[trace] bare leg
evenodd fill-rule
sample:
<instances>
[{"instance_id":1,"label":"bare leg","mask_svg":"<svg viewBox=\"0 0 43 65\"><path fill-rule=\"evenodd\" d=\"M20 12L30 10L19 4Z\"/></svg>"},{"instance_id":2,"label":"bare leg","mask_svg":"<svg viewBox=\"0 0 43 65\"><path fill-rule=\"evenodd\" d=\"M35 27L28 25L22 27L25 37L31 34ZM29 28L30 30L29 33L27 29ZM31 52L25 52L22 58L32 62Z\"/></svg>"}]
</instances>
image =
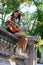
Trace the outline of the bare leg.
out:
<instances>
[{"instance_id":1,"label":"bare leg","mask_svg":"<svg viewBox=\"0 0 43 65\"><path fill-rule=\"evenodd\" d=\"M27 37L24 35L19 33L15 33L15 35L19 38L20 38L18 42L18 48L22 48L22 52L25 53L26 51L27 44L27 40L25 38Z\"/></svg>"}]
</instances>

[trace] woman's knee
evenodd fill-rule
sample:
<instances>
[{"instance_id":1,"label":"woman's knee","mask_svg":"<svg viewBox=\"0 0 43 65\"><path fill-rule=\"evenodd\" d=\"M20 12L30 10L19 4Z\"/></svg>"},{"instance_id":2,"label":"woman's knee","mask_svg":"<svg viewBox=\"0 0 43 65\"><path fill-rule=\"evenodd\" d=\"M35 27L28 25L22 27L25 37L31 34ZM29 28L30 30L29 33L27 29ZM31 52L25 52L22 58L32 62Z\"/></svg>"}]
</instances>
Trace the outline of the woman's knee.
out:
<instances>
[{"instance_id":1,"label":"woman's knee","mask_svg":"<svg viewBox=\"0 0 43 65\"><path fill-rule=\"evenodd\" d=\"M20 33L15 33L16 36L25 38L26 36Z\"/></svg>"},{"instance_id":2,"label":"woman's knee","mask_svg":"<svg viewBox=\"0 0 43 65\"><path fill-rule=\"evenodd\" d=\"M26 35L22 34L21 36L24 38L26 38Z\"/></svg>"}]
</instances>

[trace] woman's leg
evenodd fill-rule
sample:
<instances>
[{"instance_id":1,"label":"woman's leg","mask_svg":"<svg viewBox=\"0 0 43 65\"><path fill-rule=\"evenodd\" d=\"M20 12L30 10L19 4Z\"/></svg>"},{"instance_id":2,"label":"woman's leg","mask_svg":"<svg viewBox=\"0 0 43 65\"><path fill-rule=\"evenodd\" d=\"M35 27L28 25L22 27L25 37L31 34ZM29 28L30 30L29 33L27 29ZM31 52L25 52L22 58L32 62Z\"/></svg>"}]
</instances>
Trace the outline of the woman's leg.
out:
<instances>
[{"instance_id":1,"label":"woman's leg","mask_svg":"<svg viewBox=\"0 0 43 65\"><path fill-rule=\"evenodd\" d=\"M26 36L20 33L15 33L15 34L19 39L18 44L18 48L22 48L22 52L25 53L26 51L27 43Z\"/></svg>"}]
</instances>

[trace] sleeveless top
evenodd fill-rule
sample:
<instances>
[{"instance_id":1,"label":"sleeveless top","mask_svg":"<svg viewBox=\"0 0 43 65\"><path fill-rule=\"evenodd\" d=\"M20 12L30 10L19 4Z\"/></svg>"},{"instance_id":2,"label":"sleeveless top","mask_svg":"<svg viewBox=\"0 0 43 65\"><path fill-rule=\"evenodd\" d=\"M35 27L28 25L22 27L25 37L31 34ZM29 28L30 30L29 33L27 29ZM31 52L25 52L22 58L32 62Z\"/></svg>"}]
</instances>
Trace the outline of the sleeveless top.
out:
<instances>
[{"instance_id":1,"label":"sleeveless top","mask_svg":"<svg viewBox=\"0 0 43 65\"><path fill-rule=\"evenodd\" d=\"M11 15L8 16L6 21L9 20L13 20L12 21L17 23L21 29L23 26L23 22L25 21L22 21L21 17L20 20L17 18L13 18L11 19Z\"/></svg>"}]
</instances>

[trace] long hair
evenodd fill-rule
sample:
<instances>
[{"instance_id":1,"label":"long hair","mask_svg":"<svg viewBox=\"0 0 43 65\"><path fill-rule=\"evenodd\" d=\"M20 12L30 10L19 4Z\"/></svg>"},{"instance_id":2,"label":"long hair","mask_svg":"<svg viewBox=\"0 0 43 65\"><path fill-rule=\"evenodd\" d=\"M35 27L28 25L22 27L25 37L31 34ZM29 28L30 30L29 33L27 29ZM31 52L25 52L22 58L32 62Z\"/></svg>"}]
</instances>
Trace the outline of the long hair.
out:
<instances>
[{"instance_id":1,"label":"long hair","mask_svg":"<svg viewBox=\"0 0 43 65\"><path fill-rule=\"evenodd\" d=\"M15 9L12 14L11 16L11 20L13 18L14 14L14 13L18 12L19 14L19 16L17 17L19 20L20 21L21 14L20 14L19 10Z\"/></svg>"}]
</instances>

